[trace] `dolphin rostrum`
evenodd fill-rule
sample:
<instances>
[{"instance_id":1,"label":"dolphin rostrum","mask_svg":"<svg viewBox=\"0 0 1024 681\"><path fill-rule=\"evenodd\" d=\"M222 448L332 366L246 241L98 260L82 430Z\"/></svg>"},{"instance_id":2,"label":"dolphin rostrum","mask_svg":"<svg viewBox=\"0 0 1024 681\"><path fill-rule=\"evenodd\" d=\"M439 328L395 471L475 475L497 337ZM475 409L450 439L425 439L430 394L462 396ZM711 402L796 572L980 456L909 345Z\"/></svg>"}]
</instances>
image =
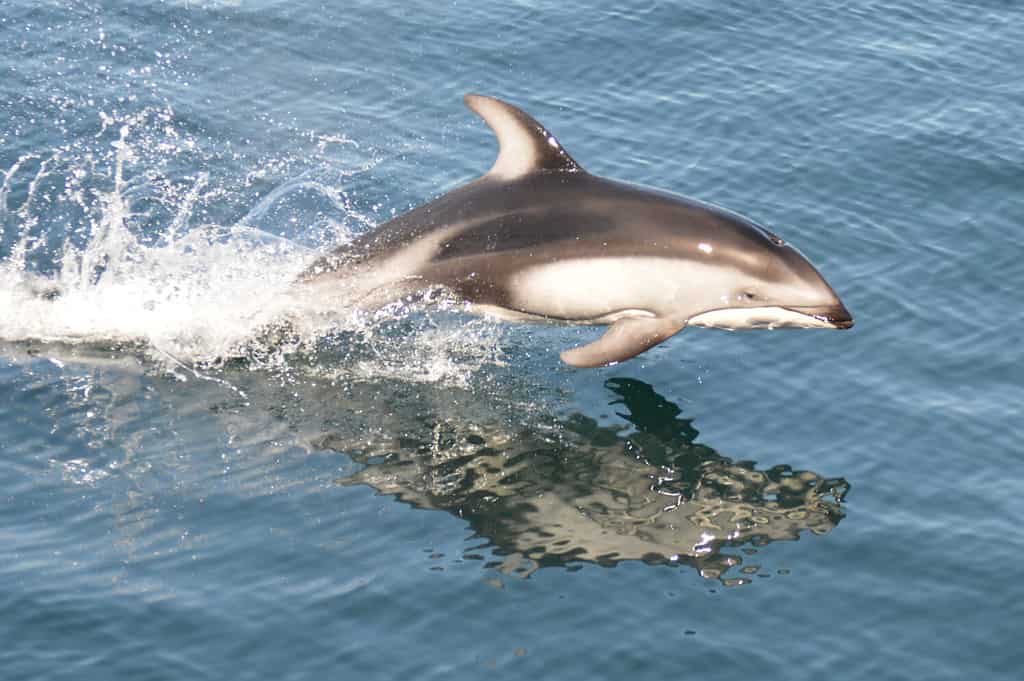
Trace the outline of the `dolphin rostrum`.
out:
<instances>
[{"instance_id":1,"label":"dolphin rostrum","mask_svg":"<svg viewBox=\"0 0 1024 681\"><path fill-rule=\"evenodd\" d=\"M562 361L577 367L597 367L627 360L674 335L688 325L734 329L790 327L850 328L853 319L829 284L799 252L764 227L729 210L670 193L598 177L585 171L544 127L522 110L495 98L471 94L464 101L496 134L500 148L494 166L482 177L391 220L316 261L300 279L326 295L335 294L366 309L375 309L408 295L430 289L446 289L470 305L472 311L506 320L611 325L598 341L561 352Z\"/></svg>"}]
</instances>

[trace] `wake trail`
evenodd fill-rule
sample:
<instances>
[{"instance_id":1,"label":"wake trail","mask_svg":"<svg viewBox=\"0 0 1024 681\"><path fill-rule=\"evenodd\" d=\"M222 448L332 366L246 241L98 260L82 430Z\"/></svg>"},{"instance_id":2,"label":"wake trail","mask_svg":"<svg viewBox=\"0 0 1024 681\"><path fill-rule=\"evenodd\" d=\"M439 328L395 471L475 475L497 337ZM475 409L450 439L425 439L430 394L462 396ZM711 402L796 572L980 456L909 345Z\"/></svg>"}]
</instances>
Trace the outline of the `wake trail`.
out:
<instances>
[{"instance_id":1,"label":"wake trail","mask_svg":"<svg viewBox=\"0 0 1024 681\"><path fill-rule=\"evenodd\" d=\"M297 354L311 355L331 347L318 371L405 378L409 380L464 382L479 366L500 361L497 326L479 321L446 320L435 313L446 305L401 304L370 315L338 300L322 301L295 281L328 246L343 243L374 221L356 208L343 188L346 172L314 166L280 180L258 197L244 216L225 224L211 217L233 192L232 182L216 173L223 159L195 151L202 146L177 128L170 110L148 109L120 119L104 114L99 134L46 153L22 155L3 172L0 185L0 341L101 345L139 348L164 370L197 379L221 381L210 371L238 359L254 367L282 366ZM321 240L305 244L273 232L276 223L297 224L309 220ZM320 149L340 138L323 140Z\"/></svg>"}]
</instances>

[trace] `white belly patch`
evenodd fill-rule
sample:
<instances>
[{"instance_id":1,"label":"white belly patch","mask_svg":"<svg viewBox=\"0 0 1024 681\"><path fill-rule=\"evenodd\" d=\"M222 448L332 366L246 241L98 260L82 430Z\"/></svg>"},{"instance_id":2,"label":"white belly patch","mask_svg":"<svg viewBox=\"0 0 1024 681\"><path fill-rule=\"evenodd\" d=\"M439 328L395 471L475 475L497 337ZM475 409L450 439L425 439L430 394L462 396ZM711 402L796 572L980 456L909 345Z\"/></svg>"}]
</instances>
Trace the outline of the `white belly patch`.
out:
<instances>
[{"instance_id":1,"label":"white belly patch","mask_svg":"<svg viewBox=\"0 0 1024 681\"><path fill-rule=\"evenodd\" d=\"M815 317L779 307L757 307L755 308L731 308L709 311L690 318L687 323L690 326L696 326L734 330L749 329L798 328L833 328L833 324Z\"/></svg>"}]
</instances>

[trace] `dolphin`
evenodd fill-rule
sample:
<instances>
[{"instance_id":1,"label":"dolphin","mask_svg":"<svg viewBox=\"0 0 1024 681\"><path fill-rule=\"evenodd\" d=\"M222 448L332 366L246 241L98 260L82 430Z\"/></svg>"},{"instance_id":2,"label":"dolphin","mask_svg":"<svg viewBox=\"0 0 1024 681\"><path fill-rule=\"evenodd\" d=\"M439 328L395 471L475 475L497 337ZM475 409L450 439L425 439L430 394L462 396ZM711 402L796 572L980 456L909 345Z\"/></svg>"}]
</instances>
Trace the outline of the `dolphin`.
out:
<instances>
[{"instance_id":1,"label":"dolphin","mask_svg":"<svg viewBox=\"0 0 1024 681\"><path fill-rule=\"evenodd\" d=\"M762 225L722 207L663 191L599 177L584 170L545 127L519 108L495 98L469 93L463 100L496 134L500 148L492 168L483 176L387 222L318 259L298 280L326 295L333 294L364 309L376 309L412 294L444 288L468 304L470 311L509 321L610 325L595 342L563 351L560 359L576 368L611 365L634 357L689 326L735 329L789 327L846 329L853 325L853 318L830 285L802 254Z\"/></svg>"}]
</instances>

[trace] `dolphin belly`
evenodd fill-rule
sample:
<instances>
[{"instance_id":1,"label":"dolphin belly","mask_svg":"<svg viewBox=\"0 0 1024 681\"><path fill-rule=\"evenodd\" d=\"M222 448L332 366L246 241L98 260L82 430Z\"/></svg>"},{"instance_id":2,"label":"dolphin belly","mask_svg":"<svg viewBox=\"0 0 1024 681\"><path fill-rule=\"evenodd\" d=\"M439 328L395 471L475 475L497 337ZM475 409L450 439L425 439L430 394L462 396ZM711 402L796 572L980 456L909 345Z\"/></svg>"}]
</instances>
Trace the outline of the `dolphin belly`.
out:
<instances>
[{"instance_id":1,"label":"dolphin belly","mask_svg":"<svg viewBox=\"0 0 1024 681\"><path fill-rule=\"evenodd\" d=\"M689 320L689 325L730 330L793 328L837 328L834 323L820 317L775 306L768 307L742 308L733 308L714 310L697 315Z\"/></svg>"}]
</instances>

